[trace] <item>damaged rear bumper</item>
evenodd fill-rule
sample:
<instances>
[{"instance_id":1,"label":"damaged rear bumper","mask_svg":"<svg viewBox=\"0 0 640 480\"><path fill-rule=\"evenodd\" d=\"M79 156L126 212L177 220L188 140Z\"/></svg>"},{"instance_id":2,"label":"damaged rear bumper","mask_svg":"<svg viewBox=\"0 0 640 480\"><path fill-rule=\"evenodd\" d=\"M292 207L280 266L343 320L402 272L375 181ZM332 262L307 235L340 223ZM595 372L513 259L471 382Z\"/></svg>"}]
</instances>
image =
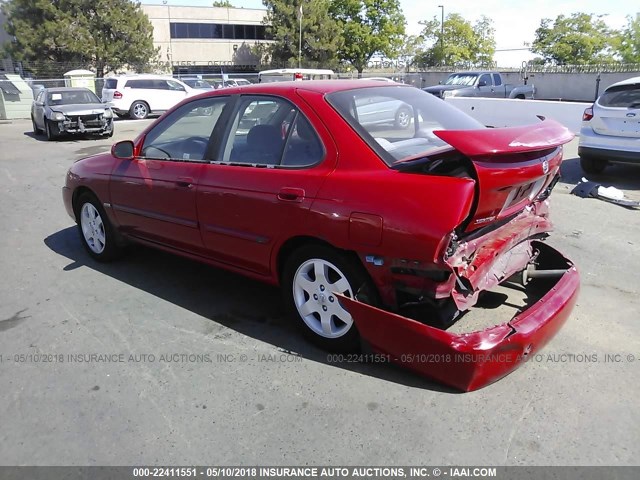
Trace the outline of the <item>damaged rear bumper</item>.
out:
<instances>
[{"instance_id":1,"label":"damaged rear bumper","mask_svg":"<svg viewBox=\"0 0 640 480\"><path fill-rule=\"evenodd\" d=\"M579 289L579 275L574 265L557 251L545 244L540 244L540 261L546 268L563 269L565 273L554 279L534 280L543 292L536 301L507 322L481 331L459 334L453 334L342 296L340 301L351 314L362 338L375 352L387 355L391 361L445 384L464 391L472 391L483 387L509 374L544 346L557 332L567 319L576 301Z\"/></svg>"}]
</instances>

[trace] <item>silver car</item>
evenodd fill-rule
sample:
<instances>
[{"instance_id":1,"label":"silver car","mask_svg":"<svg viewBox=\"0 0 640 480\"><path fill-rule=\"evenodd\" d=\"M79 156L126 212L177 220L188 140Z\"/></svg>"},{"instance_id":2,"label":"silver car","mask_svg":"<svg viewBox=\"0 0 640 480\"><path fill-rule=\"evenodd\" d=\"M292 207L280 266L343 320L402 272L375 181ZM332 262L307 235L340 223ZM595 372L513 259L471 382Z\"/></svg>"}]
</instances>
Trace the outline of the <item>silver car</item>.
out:
<instances>
[{"instance_id":1,"label":"silver car","mask_svg":"<svg viewBox=\"0 0 640 480\"><path fill-rule=\"evenodd\" d=\"M600 174L608 164L624 163L640 165L640 77L634 77L614 84L608 87L592 106L586 109L584 113L578 149L582 169L588 174Z\"/></svg>"},{"instance_id":2,"label":"silver car","mask_svg":"<svg viewBox=\"0 0 640 480\"><path fill-rule=\"evenodd\" d=\"M102 103L98 97L89 89L76 87L64 87L62 88L47 88L40 90L32 104L31 115L34 134L38 135L42 133L46 134L48 140L52 140L63 134L97 134L112 137L114 130L113 113L110 107Z\"/></svg>"}]
</instances>

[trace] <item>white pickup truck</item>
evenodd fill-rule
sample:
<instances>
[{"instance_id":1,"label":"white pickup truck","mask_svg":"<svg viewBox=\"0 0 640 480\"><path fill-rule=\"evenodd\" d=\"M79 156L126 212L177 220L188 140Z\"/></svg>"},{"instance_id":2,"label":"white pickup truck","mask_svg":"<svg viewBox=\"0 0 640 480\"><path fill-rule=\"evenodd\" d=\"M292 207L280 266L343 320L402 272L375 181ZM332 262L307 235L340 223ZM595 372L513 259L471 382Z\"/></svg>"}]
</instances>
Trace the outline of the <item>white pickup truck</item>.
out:
<instances>
[{"instance_id":1,"label":"white pickup truck","mask_svg":"<svg viewBox=\"0 0 640 480\"><path fill-rule=\"evenodd\" d=\"M535 95L535 87L532 85L522 85L506 84L503 79L500 73L492 71L465 71L451 74L443 84L427 87L422 89L441 98L452 97L483 97L494 98L533 99Z\"/></svg>"}]
</instances>

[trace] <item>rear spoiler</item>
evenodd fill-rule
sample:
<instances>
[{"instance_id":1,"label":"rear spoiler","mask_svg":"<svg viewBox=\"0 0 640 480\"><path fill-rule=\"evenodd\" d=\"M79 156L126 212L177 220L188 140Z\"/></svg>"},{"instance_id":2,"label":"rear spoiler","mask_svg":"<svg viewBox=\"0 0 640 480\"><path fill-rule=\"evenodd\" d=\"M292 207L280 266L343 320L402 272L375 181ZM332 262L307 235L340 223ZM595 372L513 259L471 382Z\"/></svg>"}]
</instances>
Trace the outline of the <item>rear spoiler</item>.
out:
<instances>
[{"instance_id":1,"label":"rear spoiler","mask_svg":"<svg viewBox=\"0 0 640 480\"><path fill-rule=\"evenodd\" d=\"M575 135L559 122L552 120L544 120L537 124L522 126L498 128L490 128L475 130L439 130L432 132L438 137L466 156L471 157L512 154L538 151L556 147L571 141Z\"/></svg>"}]
</instances>

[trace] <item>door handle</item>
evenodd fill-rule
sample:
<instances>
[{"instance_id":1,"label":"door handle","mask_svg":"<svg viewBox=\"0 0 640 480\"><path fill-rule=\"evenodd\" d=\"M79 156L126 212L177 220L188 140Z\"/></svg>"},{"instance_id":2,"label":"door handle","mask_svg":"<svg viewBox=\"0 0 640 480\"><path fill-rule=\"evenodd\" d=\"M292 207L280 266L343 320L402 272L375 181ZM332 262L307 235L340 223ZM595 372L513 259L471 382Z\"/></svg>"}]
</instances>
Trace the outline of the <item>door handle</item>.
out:
<instances>
[{"instance_id":1,"label":"door handle","mask_svg":"<svg viewBox=\"0 0 640 480\"><path fill-rule=\"evenodd\" d=\"M302 202L305 196L305 192L304 189L287 187L282 187L277 196L278 199L282 201L294 202L298 203Z\"/></svg>"},{"instance_id":2,"label":"door handle","mask_svg":"<svg viewBox=\"0 0 640 480\"><path fill-rule=\"evenodd\" d=\"M190 177L178 177L176 181L176 185L183 188L191 188L193 187L194 179Z\"/></svg>"}]
</instances>

